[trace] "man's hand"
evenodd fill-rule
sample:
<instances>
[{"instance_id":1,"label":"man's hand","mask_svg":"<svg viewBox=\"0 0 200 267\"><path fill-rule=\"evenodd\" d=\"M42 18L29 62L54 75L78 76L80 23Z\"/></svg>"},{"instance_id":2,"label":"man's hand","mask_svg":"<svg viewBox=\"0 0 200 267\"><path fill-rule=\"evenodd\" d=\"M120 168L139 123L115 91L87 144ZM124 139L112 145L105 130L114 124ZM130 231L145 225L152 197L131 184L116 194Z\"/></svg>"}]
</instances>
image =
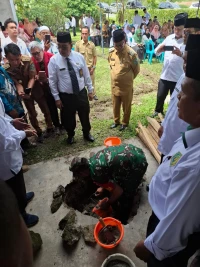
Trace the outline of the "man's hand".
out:
<instances>
[{"instance_id":1,"label":"man's hand","mask_svg":"<svg viewBox=\"0 0 200 267\"><path fill-rule=\"evenodd\" d=\"M14 109L9 112L10 117L14 119L19 117L19 116L18 112Z\"/></svg>"},{"instance_id":2,"label":"man's hand","mask_svg":"<svg viewBox=\"0 0 200 267\"><path fill-rule=\"evenodd\" d=\"M21 95L22 99L26 99L26 100L30 99L31 95L30 97L30 94L24 94L22 97Z\"/></svg>"},{"instance_id":3,"label":"man's hand","mask_svg":"<svg viewBox=\"0 0 200 267\"><path fill-rule=\"evenodd\" d=\"M47 40L44 44L44 50L47 51L50 49L50 42L48 41Z\"/></svg>"},{"instance_id":4,"label":"man's hand","mask_svg":"<svg viewBox=\"0 0 200 267\"><path fill-rule=\"evenodd\" d=\"M93 75L94 71L94 68L91 68L90 71L90 75Z\"/></svg>"},{"instance_id":5,"label":"man's hand","mask_svg":"<svg viewBox=\"0 0 200 267\"><path fill-rule=\"evenodd\" d=\"M95 195L95 196L99 196L98 197L102 195L104 191L104 188L100 187L96 190Z\"/></svg>"},{"instance_id":6,"label":"man's hand","mask_svg":"<svg viewBox=\"0 0 200 267\"><path fill-rule=\"evenodd\" d=\"M30 137L35 136L37 137L37 134L35 130L25 130L24 132L26 133L26 137Z\"/></svg>"},{"instance_id":7,"label":"man's hand","mask_svg":"<svg viewBox=\"0 0 200 267\"><path fill-rule=\"evenodd\" d=\"M147 262L151 255L151 253L144 245L144 241L142 240L138 242L134 249L134 251L136 255L139 259L145 261L143 262Z\"/></svg>"},{"instance_id":8,"label":"man's hand","mask_svg":"<svg viewBox=\"0 0 200 267\"><path fill-rule=\"evenodd\" d=\"M90 101L94 100L93 99L93 93L88 93L89 102Z\"/></svg>"},{"instance_id":9,"label":"man's hand","mask_svg":"<svg viewBox=\"0 0 200 267\"><path fill-rule=\"evenodd\" d=\"M62 104L61 100L57 100L56 102L55 100L57 108L59 108L61 110L63 108L63 104Z\"/></svg>"},{"instance_id":10,"label":"man's hand","mask_svg":"<svg viewBox=\"0 0 200 267\"><path fill-rule=\"evenodd\" d=\"M99 201L97 205L100 209L105 210L107 210L109 208L110 204L109 199L108 198L104 198L104 199Z\"/></svg>"},{"instance_id":11,"label":"man's hand","mask_svg":"<svg viewBox=\"0 0 200 267\"><path fill-rule=\"evenodd\" d=\"M180 57L182 57L182 53L180 49L178 47L174 46L174 51L173 49L172 54L174 54Z\"/></svg>"},{"instance_id":12,"label":"man's hand","mask_svg":"<svg viewBox=\"0 0 200 267\"><path fill-rule=\"evenodd\" d=\"M18 130L31 130L31 128L29 124L25 123L23 118L17 118L12 121L14 127Z\"/></svg>"},{"instance_id":13,"label":"man's hand","mask_svg":"<svg viewBox=\"0 0 200 267\"><path fill-rule=\"evenodd\" d=\"M159 138L161 138L164 130L163 126L160 126L159 131L158 129L158 134Z\"/></svg>"}]
</instances>

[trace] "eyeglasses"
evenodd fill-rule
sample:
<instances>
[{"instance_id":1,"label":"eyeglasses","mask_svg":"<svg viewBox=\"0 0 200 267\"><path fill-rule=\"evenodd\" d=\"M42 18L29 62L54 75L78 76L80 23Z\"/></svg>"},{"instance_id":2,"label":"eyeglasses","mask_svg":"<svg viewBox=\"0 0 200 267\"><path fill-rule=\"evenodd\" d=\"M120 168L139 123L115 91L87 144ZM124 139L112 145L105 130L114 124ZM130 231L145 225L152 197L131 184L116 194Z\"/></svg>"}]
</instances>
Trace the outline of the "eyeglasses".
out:
<instances>
[{"instance_id":1,"label":"eyeglasses","mask_svg":"<svg viewBox=\"0 0 200 267\"><path fill-rule=\"evenodd\" d=\"M35 57L35 56L39 56L41 52L42 51L38 52L32 53L30 54Z\"/></svg>"},{"instance_id":2,"label":"eyeglasses","mask_svg":"<svg viewBox=\"0 0 200 267\"><path fill-rule=\"evenodd\" d=\"M119 48L123 48L125 44L125 42L118 44L114 43L114 47Z\"/></svg>"}]
</instances>

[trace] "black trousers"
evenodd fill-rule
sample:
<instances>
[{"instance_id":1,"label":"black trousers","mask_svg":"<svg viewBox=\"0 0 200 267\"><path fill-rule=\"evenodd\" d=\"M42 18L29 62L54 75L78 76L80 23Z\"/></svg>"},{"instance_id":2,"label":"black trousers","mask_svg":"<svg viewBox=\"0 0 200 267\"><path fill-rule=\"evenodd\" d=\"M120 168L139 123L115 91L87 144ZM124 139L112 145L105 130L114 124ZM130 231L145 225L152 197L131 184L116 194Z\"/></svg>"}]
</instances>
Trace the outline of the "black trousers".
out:
<instances>
[{"instance_id":1,"label":"black trousers","mask_svg":"<svg viewBox=\"0 0 200 267\"><path fill-rule=\"evenodd\" d=\"M171 96L173 92L176 84L176 82L167 81L167 80L160 79L158 83L158 84L157 101L155 111L159 113L163 113L164 106L164 102L168 94L169 90L170 90L170 92Z\"/></svg>"},{"instance_id":2,"label":"black trousers","mask_svg":"<svg viewBox=\"0 0 200 267\"><path fill-rule=\"evenodd\" d=\"M78 95L73 94L61 93L59 94L63 105L63 123L69 137L73 137L75 135L76 121L76 112L78 112L78 114L82 127L83 134L87 136L89 133L91 129L89 118L90 109L88 97L86 89L84 87L84 89L80 91Z\"/></svg>"},{"instance_id":3,"label":"black trousers","mask_svg":"<svg viewBox=\"0 0 200 267\"><path fill-rule=\"evenodd\" d=\"M72 27L73 29L73 36L76 36L76 27Z\"/></svg>"},{"instance_id":4,"label":"black trousers","mask_svg":"<svg viewBox=\"0 0 200 267\"><path fill-rule=\"evenodd\" d=\"M200 248L200 233L195 233L191 235L190 235L188 239L188 243L186 247L186 248L179 252L175 255L169 258L167 258L161 261L158 260L152 255L147 263L147 267L187 267L189 258ZM151 216L150 216L147 228L147 236L148 236L152 233L153 233L156 227L159 223L159 220L153 212Z\"/></svg>"},{"instance_id":5,"label":"black trousers","mask_svg":"<svg viewBox=\"0 0 200 267\"><path fill-rule=\"evenodd\" d=\"M44 88L44 93L50 113L53 124L56 127L60 127L62 123L62 110L60 111L61 123L60 122L58 111L55 101L55 100L52 94L51 93L49 86L50 85L46 85Z\"/></svg>"},{"instance_id":6,"label":"black trousers","mask_svg":"<svg viewBox=\"0 0 200 267\"><path fill-rule=\"evenodd\" d=\"M10 179L6 181L6 183L11 189L15 195L16 198L18 203L19 209L21 214L23 214L25 213L25 209L27 204L26 194L26 190L23 173L22 168L19 173L15 175Z\"/></svg>"}]
</instances>

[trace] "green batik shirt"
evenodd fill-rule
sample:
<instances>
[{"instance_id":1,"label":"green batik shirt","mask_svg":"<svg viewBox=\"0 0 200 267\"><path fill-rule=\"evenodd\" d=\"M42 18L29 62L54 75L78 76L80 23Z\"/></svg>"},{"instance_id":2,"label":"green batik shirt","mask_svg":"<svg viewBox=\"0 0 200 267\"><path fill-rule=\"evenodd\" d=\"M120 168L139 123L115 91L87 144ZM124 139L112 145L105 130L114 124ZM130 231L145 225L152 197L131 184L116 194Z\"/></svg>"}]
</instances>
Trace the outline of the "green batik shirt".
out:
<instances>
[{"instance_id":1,"label":"green batik shirt","mask_svg":"<svg viewBox=\"0 0 200 267\"><path fill-rule=\"evenodd\" d=\"M130 144L124 144L119 146L114 146L108 147L100 151L93 156L89 160L90 173L94 182L110 191L114 188L114 184L118 184L123 190L127 194L133 194L140 184L145 173L148 165L144 153L141 149Z\"/></svg>"}]
</instances>

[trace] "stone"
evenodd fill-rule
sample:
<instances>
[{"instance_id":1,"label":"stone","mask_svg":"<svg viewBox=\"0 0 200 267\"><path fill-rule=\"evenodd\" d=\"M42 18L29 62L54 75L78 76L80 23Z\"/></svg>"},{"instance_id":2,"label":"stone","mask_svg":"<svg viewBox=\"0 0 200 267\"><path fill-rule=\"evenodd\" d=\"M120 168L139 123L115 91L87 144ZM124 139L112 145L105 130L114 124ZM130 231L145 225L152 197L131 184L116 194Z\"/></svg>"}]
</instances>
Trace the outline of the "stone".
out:
<instances>
[{"instance_id":1,"label":"stone","mask_svg":"<svg viewBox=\"0 0 200 267\"><path fill-rule=\"evenodd\" d=\"M87 225L82 227L82 232L84 240L86 244L92 245L96 244L96 242L94 238L94 231L95 225Z\"/></svg>"},{"instance_id":2,"label":"stone","mask_svg":"<svg viewBox=\"0 0 200 267\"><path fill-rule=\"evenodd\" d=\"M35 254L40 250L43 243L43 242L39 233L36 233L32 231L29 231L32 243L33 253L34 254Z\"/></svg>"},{"instance_id":3,"label":"stone","mask_svg":"<svg viewBox=\"0 0 200 267\"><path fill-rule=\"evenodd\" d=\"M78 227L74 225L67 224L65 227L64 232L63 230L62 238L66 245L71 246L78 242L81 236L81 228L79 225Z\"/></svg>"},{"instance_id":4,"label":"stone","mask_svg":"<svg viewBox=\"0 0 200 267\"><path fill-rule=\"evenodd\" d=\"M77 220L77 216L75 211L74 209L70 209L70 210L67 214L59 223L59 228L60 230L64 230L65 227L68 223L68 225L72 225L76 224Z\"/></svg>"},{"instance_id":5,"label":"stone","mask_svg":"<svg viewBox=\"0 0 200 267\"><path fill-rule=\"evenodd\" d=\"M54 199L53 200L51 206L51 212L54 213L59 209L62 204L62 200L63 202L62 197L61 195L60 197L58 197Z\"/></svg>"},{"instance_id":6,"label":"stone","mask_svg":"<svg viewBox=\"0 0 200 267\"><path fill-rule=\"evenodd\" d=\"M65 193L65 188L61 185L59 185L56 190L56 191L53 192L53 197L54 199L58 197L63 196Z\"/></svg>"}]
</instances>

